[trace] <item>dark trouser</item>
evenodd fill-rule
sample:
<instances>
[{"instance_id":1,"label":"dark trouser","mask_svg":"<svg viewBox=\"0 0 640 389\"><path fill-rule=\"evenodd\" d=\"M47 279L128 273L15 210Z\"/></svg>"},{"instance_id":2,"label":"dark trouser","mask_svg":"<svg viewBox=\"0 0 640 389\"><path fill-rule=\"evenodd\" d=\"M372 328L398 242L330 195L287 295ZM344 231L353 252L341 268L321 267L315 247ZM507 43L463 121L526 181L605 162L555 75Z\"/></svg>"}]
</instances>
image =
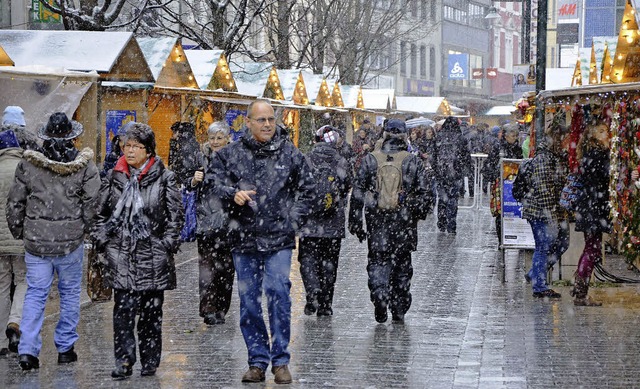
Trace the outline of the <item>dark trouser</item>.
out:
<instances>
[{"instance_id":1,"label":"dark trouser","mask_svg":"<svg viewBox=\"0 0 640 389\"><path fill-rule=\"evenodd\" d=\"M305 287L307 303L313 304L317 303L318 309L331 309L334 291L334 287L337 275L338 261L341 245L341 238L323 238L305 237L300 239L299 244L299 256L301 277Z\"/></svg>"},{"instance_id":2,"label":"dark trouser","mask_svg":"<svg viewBox=\"0 0 640 389\"><path fill-rule=\"evenodd\" d=\"M459 182L454 181L445 183L439 182L438 185L438 194L437 225L440 230L446 230L449 232L456 232L456 222L458 206L458 200Z\"/></svg>"},{"instance_id":3,"label":"dark trouser","mask_svg":"<svg viewBox=\"0 0 640 389\"><path fill-rule=\"evenodd\" d=\"M142 368L158 368L160 361L162 346L162 324L164 291L134 291L114 289L113 327L114 333L114 350L116 366L125 364L134 365L136 361L136 341L133 329L137 329L138 343ZM136 327L135 321L136 315L140 315Z\"/></svg>"},{"instance_id":4,"label":"dark trouser","mask_svg":"<svg viewBox=\"0 0 640 389\"><path fill-rule=\"evenodd\" d=\"M584 232L585 244L583 252L579 260L577 271L577 274L588 282L591 277L595 264L602 259L602 232Z\"/></svg>"},{"instance_id":5,"label":"dark trouser","mask_svg":"<svg viewBox=\"0 0 640 389\"><path fill-rule=\"evenodd\" d=\"M229 246L216 243L215 239L198 238L197 242L199 257L199 294L200 298L199 313L201 317L218 312L222 312L226 315L230 307L235 268L234 267L232 254Z\"/></svg>"},{"instance_id":6,"label":"dark trouser","mask_svg":"<svg viewBox=\"0 0 640 389\"><path fill-rule=\"evenodd\" d=\"M369 279L368 284L370 292L370 298L375 307L389 307L393 315L403 315L410 309L412 298L410 291L411 280L413 273L410 251L395 251L373 252L369 251L367 270Z\"/></svg>"}]
</instances>

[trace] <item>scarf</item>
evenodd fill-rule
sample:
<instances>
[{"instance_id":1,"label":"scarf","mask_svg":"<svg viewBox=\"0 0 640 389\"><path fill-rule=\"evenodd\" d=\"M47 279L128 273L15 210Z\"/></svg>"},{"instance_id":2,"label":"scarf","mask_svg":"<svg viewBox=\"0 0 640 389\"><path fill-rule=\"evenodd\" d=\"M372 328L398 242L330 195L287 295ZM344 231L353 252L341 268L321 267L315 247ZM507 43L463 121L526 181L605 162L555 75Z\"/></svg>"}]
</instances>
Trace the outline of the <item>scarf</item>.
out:
<instances>
[{"instance_id":1,"label":"scarf","mask_svg":"<svg viewBox=\"0 0 640 389\"><path fill-rule=\"evenodd\" d=\"M143 218L143 212L144 204L139 187L139 177L142 172L150 161L148 159L139 170L129 166L130 175L129 180L124 188L121 196L116 204L115 209L113 213L107 222L107 231L113 232L120 228L124 229L131 239L131 247L134 248L138 240L149 238L150 234L147 224Z\"/></svg>"}]
</instances>

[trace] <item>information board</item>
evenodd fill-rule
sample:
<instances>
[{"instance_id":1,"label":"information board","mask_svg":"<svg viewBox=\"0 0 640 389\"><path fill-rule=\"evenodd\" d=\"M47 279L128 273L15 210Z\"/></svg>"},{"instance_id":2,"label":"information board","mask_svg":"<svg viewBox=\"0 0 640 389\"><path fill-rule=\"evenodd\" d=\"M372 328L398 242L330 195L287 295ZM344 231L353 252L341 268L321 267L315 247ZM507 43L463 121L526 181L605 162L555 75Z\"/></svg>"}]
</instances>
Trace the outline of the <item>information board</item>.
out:
<instances>
[{"instance_id":1,"label":"information board","mask_svg":"<svg viewBox=\"0 0 640 389\"><path fill-rule=\"evenodd\" d=\"M511 248L534 249L535 243L530 225L525 219L522 219L522 204L514 199L512 193L513 182L518 172L519 167L523 160L521 159L501 159L500 168L500 186L502 190L501 199L502 210L501 214L502 220L502 249Z\"/></svg>"}]
</instances>

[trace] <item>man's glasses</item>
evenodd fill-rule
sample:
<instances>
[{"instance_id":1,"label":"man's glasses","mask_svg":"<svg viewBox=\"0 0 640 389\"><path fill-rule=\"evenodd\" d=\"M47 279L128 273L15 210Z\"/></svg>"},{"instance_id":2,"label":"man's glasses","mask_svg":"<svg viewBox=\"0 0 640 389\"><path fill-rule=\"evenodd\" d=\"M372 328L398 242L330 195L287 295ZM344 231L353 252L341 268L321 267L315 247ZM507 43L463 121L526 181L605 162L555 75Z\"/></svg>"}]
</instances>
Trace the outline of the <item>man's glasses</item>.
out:
<instances>
[{"instance_id":1,"label":"man's glasses","mask_svg":"<svg viewBox=\"0 0 640 389\"><path fill-rule=\"evenodd\" d=\"M275 124L276 118L274 117L270 117L268 118L256 118L258 119L251 118L249 119L253 120L261 125L265 125L268 122L274 124Z\"/></svg>"}]
</instances>

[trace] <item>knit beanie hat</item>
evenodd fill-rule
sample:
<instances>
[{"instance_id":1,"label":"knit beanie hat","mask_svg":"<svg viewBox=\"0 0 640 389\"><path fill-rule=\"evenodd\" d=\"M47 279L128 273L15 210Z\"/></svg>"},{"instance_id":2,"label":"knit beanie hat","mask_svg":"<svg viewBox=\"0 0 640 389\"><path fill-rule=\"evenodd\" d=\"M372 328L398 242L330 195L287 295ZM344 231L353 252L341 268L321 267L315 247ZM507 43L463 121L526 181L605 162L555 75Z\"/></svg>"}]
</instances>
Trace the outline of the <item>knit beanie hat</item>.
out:
<instances>
[{"instance_id":1,"label":"knit beanie hat","mask_svg":"<svg viewBox=\"0 0 640 389\"><path fill-rule=\"evenodd\" d=\"M7 106L4 111L2 122L3 125L8 124L13 124L22 126L26 126L26 124L24 116L24 112L22 108L18 106Z\"/></svg>"}]
</instances>

